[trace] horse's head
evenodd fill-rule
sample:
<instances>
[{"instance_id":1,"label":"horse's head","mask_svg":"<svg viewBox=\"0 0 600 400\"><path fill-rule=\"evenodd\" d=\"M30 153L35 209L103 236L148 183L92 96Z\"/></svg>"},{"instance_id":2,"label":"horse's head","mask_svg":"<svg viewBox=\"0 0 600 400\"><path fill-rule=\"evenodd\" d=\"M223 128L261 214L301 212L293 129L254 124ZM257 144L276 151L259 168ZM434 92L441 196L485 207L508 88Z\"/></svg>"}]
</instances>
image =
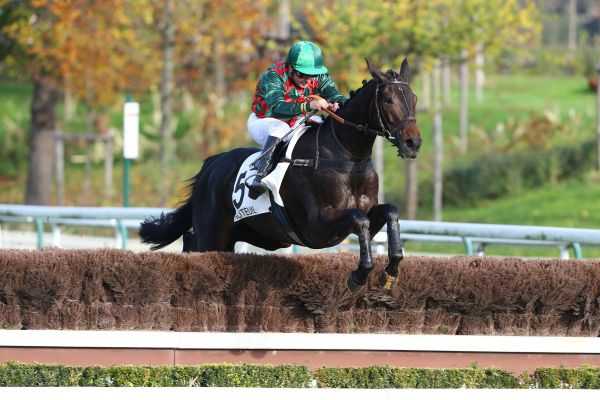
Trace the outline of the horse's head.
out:
<instances>
[{"instance_id":1,"label":"horse's head","mask_svg":"<svg viewBox=\"0 0 600 400\"><path fill-rule=\"evenodd\" d=\"M387 138L398 150L398 155L403 158L415 159L417 155L422 141L416 122L416 106L417 98L408 84L409 65L406 59L403 60L399 74L391 70L386 73L376 69L366 60L368 68L377 85L370 112L376 118L377 122Z\"/></svg>"}]
</instances>

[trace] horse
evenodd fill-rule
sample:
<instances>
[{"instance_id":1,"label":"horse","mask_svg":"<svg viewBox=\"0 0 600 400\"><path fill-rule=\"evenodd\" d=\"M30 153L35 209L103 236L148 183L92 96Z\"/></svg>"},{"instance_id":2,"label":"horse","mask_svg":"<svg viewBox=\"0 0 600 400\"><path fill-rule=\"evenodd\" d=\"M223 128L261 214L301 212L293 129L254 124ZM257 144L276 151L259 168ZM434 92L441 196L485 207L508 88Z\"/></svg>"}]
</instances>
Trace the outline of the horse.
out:
<instances>
[{"instance_id":1,"label":"horse","mask_svg":"<svg viewBox=\"0 0 600 400\"><path fill-rule=\"evenodd\" d=\"M405 58L398 73L390 69L385 74L365 60L372 79L363 81L361 86L335 114L331 113L320 125L310 127L297 141L290 164L279 192L285 204L289 225L283 228L273 213L259 214L234 222L234 208L232 204L232 193L246 190L244 182L236 178L236 173L245 159L260 150L256 148L238 148L208 157L199 172L189 180L190 195L175 211L146 219L141 225L139 232L142 242L153 245L152 250L160 249L184 235L184 251L234 251L235 242L242 241L267 250L275 250L297 244L316 249L331 247L338 244L351 234L357 235L360 247L358 267L347 276L347 287L353 292L357 291L366 283L373 268L371 239L387 224L388 246L388 263L378 277L378 283L389 290L396 281L399 273L399 265L404 256L398 220L399 211L393 204L378 204L378 176L371 159L373 144L377 136L384 136L397 150L398 156L405 159L416 159L422 141L415 117L417 99L409 85L409 63ZM193 237L187 232L193 227Z\"/></svg>"}]
</instances>

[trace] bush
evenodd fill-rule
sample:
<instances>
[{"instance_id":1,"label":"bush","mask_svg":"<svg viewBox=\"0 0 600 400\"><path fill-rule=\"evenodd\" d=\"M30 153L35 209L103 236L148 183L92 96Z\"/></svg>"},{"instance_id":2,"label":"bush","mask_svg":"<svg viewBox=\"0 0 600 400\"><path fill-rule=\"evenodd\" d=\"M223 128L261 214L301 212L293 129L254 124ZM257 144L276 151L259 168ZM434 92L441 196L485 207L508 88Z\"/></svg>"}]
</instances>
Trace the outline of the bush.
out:
<instances>
[{"instance_id":1,"label":"bush","mask_svg":"<svg viewBox=\"0 0 600 400\"><path fill-rule=\"evenodd\" d=\"M481 200L498 198L508 195L517 195L529 189L579 176L586 170L593 168L596 156L595 151L596 146L594 141L587 141L578 146L561 146L546 150L530 150L513 153L490 155L480 158L469 164L463 164L452 167L444 173L444 205L474 205ZM421 183L420 191L426 196L431 193L432 182Z\"/></svg>"},{"instance_id":2,"label":"bush","mask_svg":"<svg viewBox=\"0 0 600 400\"><path fill-rule=\"evenodd\" d=\"M314 372L319 387L328 388L359 388L372 389L395 388L519 388L519 381L513 374L493 368L478 369L476 368L456 369L397 368L391 367L374 366L365 368L321 368Z\"/></svg>"},{"instance_id":3,"label":"bush","mask_svg":"<svg viewBox=\"0 0 600 400\"><path fill-rule=\"evenodd\" d=\"M72 386L117 387L197 386L208 387L309 387L311 376L307 368L303 366L234 365L173 366L165 366L154 367L148 366L116 366L105 368L96 366L92 367L75 367L56 365L26 364L14 362L0 364L0 386Z\"/></svg>"},{"instance_id":4,"label":"bush","mask_svg":"<svg viewBox=\"0 0 600 400\"><path fill-rule=\"evenodd\" d=\"M567 368L563 367L557 368L538 368L534 374L534 380L539 388L550 389L564 388L573 389L600 389L600 368L591 366L584 366L577 368Z\"/></svg>"},{"instance_id":5,"label":"bush","mask_svg":"<svg viewBox=\"0 0 600 400\"><path fill-rule=\"evenodd\" d=\"M311 373L305 366L289 365L270 366L266 365L228 365L224 364L193 366L152 366L74 367L58 365L28 364L10 362L0 364L0 387L12 386L21 387L79 386L84 387L233 387L302 388L309 387L314 380L319 388L358 388L371 389L394 388L541 388L600 389L600 368L589 366L574 368L557 367L539 368L531 375L526 372L517 377L512 373L495 368L432 369L428 368L399 368L388 366L374 366L362 368L336 368L322 367Z\"/></svg>"}]
</instances>

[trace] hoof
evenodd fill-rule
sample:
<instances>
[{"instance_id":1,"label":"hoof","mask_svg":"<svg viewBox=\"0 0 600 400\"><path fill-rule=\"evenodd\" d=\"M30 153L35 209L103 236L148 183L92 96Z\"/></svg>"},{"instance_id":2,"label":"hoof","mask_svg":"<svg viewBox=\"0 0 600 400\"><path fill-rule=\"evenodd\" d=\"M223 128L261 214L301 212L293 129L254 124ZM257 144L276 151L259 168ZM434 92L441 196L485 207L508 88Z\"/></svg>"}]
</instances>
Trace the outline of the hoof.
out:
<instances>
[{"instance_id":1,"label":"hoof","mask_svg":"<svg viewBox=\"0 0 600 400\"><path fill-rule=\"evenodd\" d=\"M363 284L357 283L353 277L353 275L352 273L348 276L347 281L347 286L350 292L356 292L360 290L364 285L364 282Z\"/></svg>"},{"instance_id":2,"label":"hoof","mask_svg":"<svg viewBox=\"0 0 600 400\"><path fill-rule=\"evenodd\" d=\"M378 279L378 283L383 289L387 290L391 290L394 285L396 281L396 277L390 276L387 272L383 271L379 274Z\"/></svg>"}]
</instances>

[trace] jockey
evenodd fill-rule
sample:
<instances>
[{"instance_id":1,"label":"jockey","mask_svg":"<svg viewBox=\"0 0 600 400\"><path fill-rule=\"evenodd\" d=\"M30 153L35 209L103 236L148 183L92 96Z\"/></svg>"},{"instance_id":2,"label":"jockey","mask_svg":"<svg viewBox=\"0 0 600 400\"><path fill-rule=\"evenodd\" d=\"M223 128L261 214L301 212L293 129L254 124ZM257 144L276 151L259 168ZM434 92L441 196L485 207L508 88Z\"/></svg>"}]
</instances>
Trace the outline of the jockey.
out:
<instances>
[{"instance_id":1,"label":"jockey","mask_svg":"<svg viewBox=\"0 0 600 400\"><path fill-rule=\"evenodd\" d=\"M270 65L261 76L257 84L252 104L252 112L248 120L248 130L254 141L263 146L262 152L272 149L255 163L257 174L248 185L250 190L262 195L267 189L266 185L261 181L269 167L274 151L274 144L296 125L301 115L314 110L329 109L334 112L348 100L339 93L333 81L328 74L327 68L323 66L321 50L316 44L306 41L301 41L294 44L290 49L286 60ZM318 99L309 99L312 94L322 97Z\"/></svg>"}]
</instances>

